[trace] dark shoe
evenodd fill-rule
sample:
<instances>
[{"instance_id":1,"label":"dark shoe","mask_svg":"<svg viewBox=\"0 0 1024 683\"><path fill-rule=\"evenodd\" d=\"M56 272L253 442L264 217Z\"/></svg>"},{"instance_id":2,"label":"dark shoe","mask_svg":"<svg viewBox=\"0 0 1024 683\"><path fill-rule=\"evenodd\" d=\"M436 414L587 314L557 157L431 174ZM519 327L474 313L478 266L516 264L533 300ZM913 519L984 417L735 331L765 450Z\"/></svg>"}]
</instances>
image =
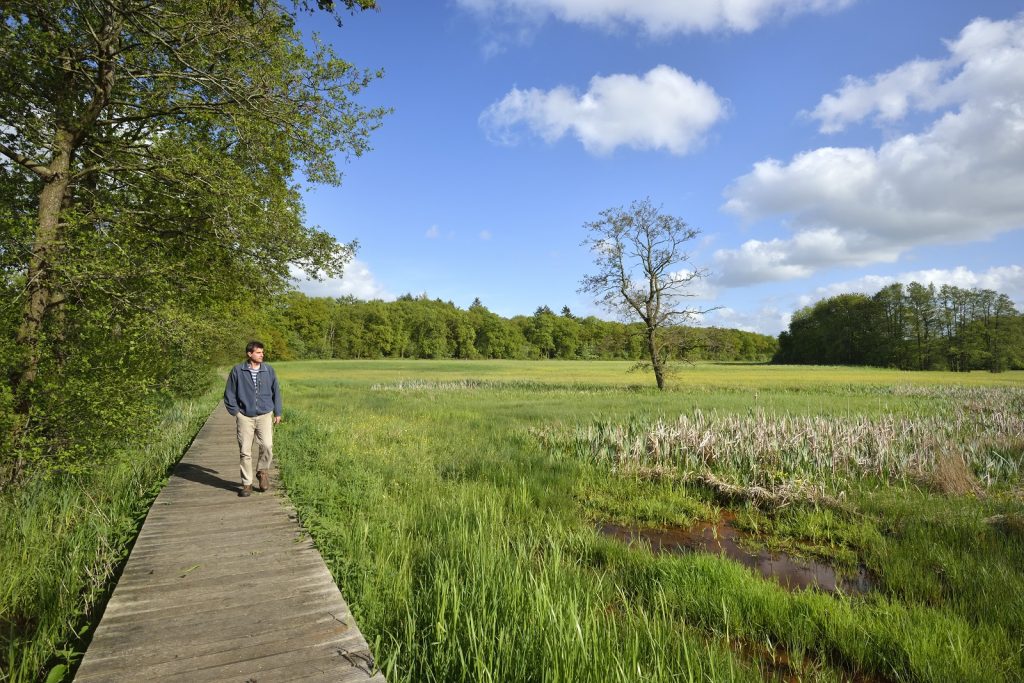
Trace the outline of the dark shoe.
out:
<instances>
[{"instance_id":1,"label":"dark shoe","mask_svg":"<svg viewBox=\"0 0 1024 683\"><path fill-rule=\"evenodd\" d=\"M257 491L264 492L269 490L270 485L269 474L268 472L263 470L259 470L256 474L259 484Z\"/></svg>"},{"instance_id":2,"label":"dark shoe","mask_svg":"<svg viewBox=\"0 0 1024 683\"><path fill-rule=\"evenodd\" d=\"M238 496L241 497L247 497L251 496L252 490L252 485L243 485L242 489L239 491Z\"/></svg>"}]
</instances>

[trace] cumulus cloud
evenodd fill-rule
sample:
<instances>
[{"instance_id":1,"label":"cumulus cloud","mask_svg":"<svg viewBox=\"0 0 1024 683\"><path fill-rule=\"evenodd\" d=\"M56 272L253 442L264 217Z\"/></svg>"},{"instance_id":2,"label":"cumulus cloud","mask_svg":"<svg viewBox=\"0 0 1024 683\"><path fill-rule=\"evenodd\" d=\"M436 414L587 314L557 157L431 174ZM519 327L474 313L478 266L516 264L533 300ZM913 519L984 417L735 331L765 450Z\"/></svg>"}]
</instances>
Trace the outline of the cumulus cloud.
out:
<instances>
[{"instance_id":1,"label":"cumulus cloud","mask_svg":"<svg viewBox=\"0 0 1024 683\"><path fill-rule=\"evenodd\" d=\"M710 277L705 274L695 276L693 270L687 269L667 273L668 280L686 281L685 287L679 292L679 296L685 301L706 302L712 301L717 298L719 291ZM643 289L648 286L646 281L639 280L635 283L638 288ZM694 303L693 307L700 307L701 303Z\"/></svg>"},{"instance_id":2,"label":"cumulus cloud","mask_svg":"<svg viewBox=\"0 0 1024 683\"><path fill-rule=\"evenodd\" d=\"M825 97L812 115L822 122L822 130L834 130L873 114L886 121L902 117L910 110L928 112L947 105L955 108L940 112L921 132L905 134L873 148L824 147L795 155L788 163L769 158L727 187L725 209L749 221L781 217L794 232L792 238L747 242L738 249L716 251L715 260L724 271L721 282L735 285L805 276L827 266L893 261L913 246L985 239L1024 226L1024 111L1024 15L1008 21L975 20L963 30L958 40L948 43L951 57L940 63L913 62L876 77L872 83L849 80L839 94Z\"/></svg>"},{"instance_id":3,"label":"cumulus cloud","mask_svg":"<svg viewBox=\"0 0 1024 683\"><path fill-rule=\"evenodd\" d=\"M986 102L1006 100L1019 103L1024 86L1024 14L1013 20L995 21L983 18L976 19L963 29L958 39L946 43L949 57L938 60L915 60L888 72L877 75L870 81L851 76L837 93L826 95L809 115L820 121L820 130L827 133L840 131L848 125L874 115L878 124L898 121L914 110L933 111L944 107L982 100Z\"/></svg>"},{"instance_id":4,"label":"cumulus cloud","mask_svg":"<svg viewBox=\"0 0 1024 683\"><path fill-rule=\"evenodd\" d=\"M488 230L484 229L479 232L479 239L485 241L492 239L492 233Z\"/></svg>"},{"instance_id":5,"label":"cumulus cloud","mask_svg":"<svg viewBox=\"0 0 1024 683\"><path fill-rule=\"evenodd\" d=\"M716 282L725 287L742 286L764 282L781 281L810 276L820 267L842 265L865 265L870 263L895 261L900 253L884 241L874 239L868 235L854 233L844 234L835 227L800 231L792 239L748 240L737 249L719 249L714 254Z\"/></svg>"},{"instance_id":6,"label":"cumulus cloud","mask_svg":"<svg viewBox=\"0 0 1024 683\"><path fill-rule=\"evenodd\" d=\"M377 299L392 300L396 297L379 283L374 277L368 266L358 259L354 259L346 266L343 278L330 278L319 281L308 278L305 273L298 271L293 271L292 276L296 287L302 292L310 296L335 298L349 296L364 300L372 300Z\"/></svg>"},{"instance_id":7,"label":"cumulus cloud","mask_svg":"<svg viewBox=\"0 0 1024 683\"><path fill-rule=\"evenodd\" d=\"M535 88L524 90L514 88L482 113L479 122L492 140L505 144L515 144L522 126L551 144L571 132L589 153L606 154L622 145L638 149L664 149L676 155L686 154L702 141L704 135L711 126L726 115L726 104L709 85L665 65L659 65L643 75L620 74L592 77L587 91L581 95L571 88L562 85L546 92Z\"/></svg>"},{"instance_id":8,"label":"cumulus cloud","mask_svg":"<svg viewBox=\"0 0 1024 683\"><path fill-rule=\"evenodd\" d=\"M425 237L429 239L435 239L439 237L440 233L439 229L437 225L431 225L425 233Z\"/></svg>"},{"instance_id":9,"label":"cumulus cloud","mask_svg":"<svg viewBox=\"0 0 1024 683\"><path fill-rule=\"evenodd\" d=\"M456 0L464 7L474 10L484 16L505 19L517 17L534 23L552 17L562 21L611 29L623 25L638 26L651 35L662 36L674 33L688 33L722 31L751 32L769 21L809 12L825 12L838 10L852 4L853 0L552 0Z\"/></svg>"},{"instance_id":10,"label":"cumulus cloud","mask_svg":"<svg viewBox=\"0 0 1024 683\"><path fill-rule=\"evenodd\" d=\"M723 307L709 313L703 320L703 325L739 329L744 331L772 335L776 335L783 330L787 329L792 315L790 311L782 310L773 305L766 305L756 310L748 311L738 311L730 307Z\"/></svg>"}]
</instances>

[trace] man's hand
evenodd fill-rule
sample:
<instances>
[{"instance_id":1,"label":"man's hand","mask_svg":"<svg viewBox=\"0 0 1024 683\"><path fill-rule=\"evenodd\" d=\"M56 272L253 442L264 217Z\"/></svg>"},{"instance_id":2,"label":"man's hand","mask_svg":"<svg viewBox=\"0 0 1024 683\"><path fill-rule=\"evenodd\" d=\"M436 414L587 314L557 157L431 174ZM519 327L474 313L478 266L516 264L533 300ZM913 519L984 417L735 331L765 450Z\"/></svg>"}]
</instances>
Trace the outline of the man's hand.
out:
<instances>
[{"instance_id":1,"label":"man's hand","mask_svg":"<svg viewBox=\"0 0 1024 683\"><path fill-rule=\"evenodd\" d=\"M280 424L282 421L282 416L278 415L279 416L275 416L273 421L275 425Z\"/></svg>"}]
</instances>

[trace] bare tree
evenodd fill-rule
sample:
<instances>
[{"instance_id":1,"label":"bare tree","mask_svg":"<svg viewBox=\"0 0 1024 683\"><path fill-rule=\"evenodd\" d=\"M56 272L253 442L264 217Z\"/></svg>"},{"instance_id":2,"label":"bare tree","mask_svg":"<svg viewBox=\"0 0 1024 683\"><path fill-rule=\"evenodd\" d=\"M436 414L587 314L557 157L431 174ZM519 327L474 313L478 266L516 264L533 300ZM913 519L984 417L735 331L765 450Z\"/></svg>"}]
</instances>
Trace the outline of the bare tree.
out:
<instances>
[{"instance_id":1,"label":"bare tree","mask_svg":"<svg viewBox=\"0 0 1024 683\"><path fill-rule=\"evenodd\" d=\"M647 350L659 389L664 389L666 369L671 356L658 332L682 324L711 309L699 309L684 305L684 300L695 296L689 289L692 283L709 275L706 269L693 267L684 245L700 234L681 219L663 212L648 199L632 202L628 208L612 208L601 212L599 220L584 224L589 236L580 243L591 249L598 272L581 279L580 293L592 293L600 305L624 319L643 322Z\"/></svg>"}]
</instances>

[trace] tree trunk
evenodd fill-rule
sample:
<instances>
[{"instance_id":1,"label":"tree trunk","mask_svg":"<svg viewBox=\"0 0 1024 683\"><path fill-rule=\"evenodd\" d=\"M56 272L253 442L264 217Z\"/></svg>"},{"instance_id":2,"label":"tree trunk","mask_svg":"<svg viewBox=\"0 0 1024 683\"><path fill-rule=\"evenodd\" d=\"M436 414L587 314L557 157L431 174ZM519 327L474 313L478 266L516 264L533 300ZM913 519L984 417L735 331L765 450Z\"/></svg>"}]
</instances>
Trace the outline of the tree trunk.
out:
<instances>
[{"instance_id":1,"label":"tree trunk","mask_svg":"<svg viewBox=\"0 0 1024 683\"><path fill-rule=\"evenodd\" d=\"M658 354L656 341L655 328L648 326L647 337L648 351L655 375L657 384L659 390L664 390L664 369L662 361Z\"/></svg>"},{"instance_id":2,"label":"tree trunk","mask_svg":"<svg viewBox=\"0 0 1024 683\"><path fill-rule=\"evenodd\" d=\"M73 134L60 129L55 136L55 154L48 168L48 173L39 196L38 225L29 260L27 272L26 297L22 313L22 319L17 338L18 345L25 350L26 356L22 367L14 378L13 389L21 394L18 413L27 412L27 394L24 389L35 381L42 354L42 330L46 316L54 301L51 282L52 259L61 242L61 210L65 203L70 181L69 175L73 142Z\"/></svg>"},{"instance_id":3,"label":"tree trunk","mask_svg":"<svg viewBox=\"0 0 1024 683\"><path fill-rule=\"evenodd\" d=\"M53 139L51 160L44 171L38 172L44 183L39 196L38 225L29 259L27 272L26 299L17 338L18 345L25 350L25 362L13 379L12 388L19 394L17 411L27 415L29 403L27 387L35 381L42 356L42 332L47 314L55 302L52 286L52 261L62 242L61 210L70 205L71 164L76 148L95 124L100 114L109 101L114 83L115 72L113 58L119 46L118 38L121 24L120 8L105 4L102 13L102 24L98 35L94 34L95 51L76 52L70 48L62 54L67 91L63 94L65 104L72 104L82 91L73 74L74 67L83 61L96 62L96 74L88 90L89 103L79 116L57 124Z\"/></svg>"}]
</instances>

